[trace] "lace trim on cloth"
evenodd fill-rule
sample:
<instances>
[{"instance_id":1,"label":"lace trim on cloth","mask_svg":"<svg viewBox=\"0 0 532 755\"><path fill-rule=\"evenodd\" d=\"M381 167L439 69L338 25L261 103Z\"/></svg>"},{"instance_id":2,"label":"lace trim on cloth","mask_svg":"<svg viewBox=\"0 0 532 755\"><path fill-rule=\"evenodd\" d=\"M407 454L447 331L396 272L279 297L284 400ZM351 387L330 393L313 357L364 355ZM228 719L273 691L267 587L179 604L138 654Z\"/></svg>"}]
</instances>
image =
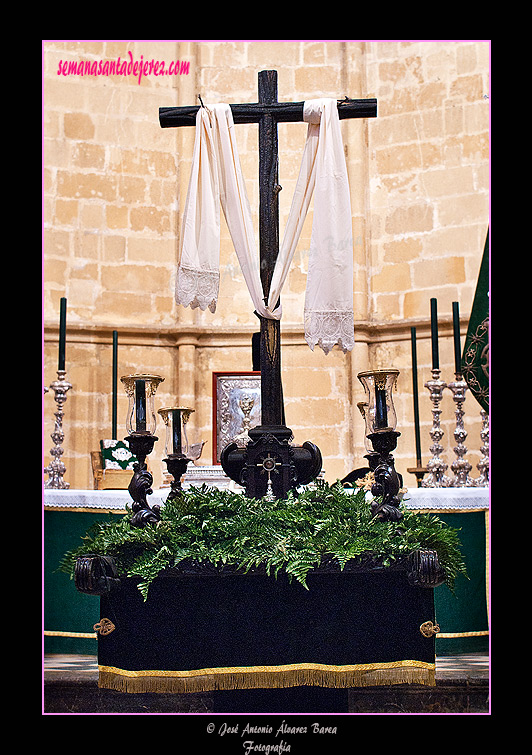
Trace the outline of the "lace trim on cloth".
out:
<instances>
[{"instance_id":1,"label":"lace trim on cloth","mask_svg":"<svg viewBox=\"0 0 532 755\"><path fill-rule=\"evenodd\" d=\"M189 268L185 266L179 266L176 279L175 296L177 303L185 306L189 306L193 309L198 307L202 310L208 309L213 313L215 313L219 289L219 282L220 276L218 271Z\"/></svg>"},{"instance_id":2,"label":"lace trim on cloth","mask_svg":"<svg viewBox=\"0 0 532 755\"><path fill-rule=\"evenodd\" d=\"M317 344L327 354L336 343L344 352L351 351L354 346L354 314L352 310L335 310L315 311L305 310L304 316L305 338L312 351Z\"/></svg>"}]
</instances>

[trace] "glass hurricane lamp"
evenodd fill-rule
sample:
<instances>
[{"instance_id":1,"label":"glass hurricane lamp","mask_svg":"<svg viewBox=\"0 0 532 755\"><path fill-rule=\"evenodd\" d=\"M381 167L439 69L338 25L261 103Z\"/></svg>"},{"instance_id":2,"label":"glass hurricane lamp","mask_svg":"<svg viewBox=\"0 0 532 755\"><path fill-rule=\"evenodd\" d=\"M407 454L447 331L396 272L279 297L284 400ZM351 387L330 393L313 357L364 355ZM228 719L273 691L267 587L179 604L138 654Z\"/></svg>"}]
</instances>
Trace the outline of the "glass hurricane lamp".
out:
<instances>
[{"instance_id":1,"label":"glass hurricane lamp","mask_svg":"<svg viewBox=\"0 0 532 755\"><path fill-rule=\"evenodd\" d=\"M399 507L398 493L402 485L402 479L395 469L392 452L396 447L400 433L396 431L397 418L393 400L393 391L396 386L399 371L395 369L382 369L358 373L358 377L364 388L366 395L364 410L366 440L370 440L373 450L366 455L375 480L370 493L376 498L372 504L372 513L383 521L399 521L402 517Z\"/></svg>"},{"instance_id":2,"label":"glass hurricane lamp","mask_svg":"<svg viewBox=\"0 0 532 755\"><path fill-rule=\"evenodd\" d=\"M129 485L128 489L133 501L132 509L134 513L131 522L134 526L143 527L148 524L156 523L160 518L159 506L150 507L147 501L147 495L152 493L153 476L147 467L146 458L152 451L155 443L158 439L155 435L156 425L156 416L154 408L154 397L159 384L165 379L161 376L148 374L134 374L122 377L120 381L124 384L129 400L129 404L126 425L128 435L126 439L133 455L138 458L134 465L134 473Z\"/></svg>"}]
</instances>

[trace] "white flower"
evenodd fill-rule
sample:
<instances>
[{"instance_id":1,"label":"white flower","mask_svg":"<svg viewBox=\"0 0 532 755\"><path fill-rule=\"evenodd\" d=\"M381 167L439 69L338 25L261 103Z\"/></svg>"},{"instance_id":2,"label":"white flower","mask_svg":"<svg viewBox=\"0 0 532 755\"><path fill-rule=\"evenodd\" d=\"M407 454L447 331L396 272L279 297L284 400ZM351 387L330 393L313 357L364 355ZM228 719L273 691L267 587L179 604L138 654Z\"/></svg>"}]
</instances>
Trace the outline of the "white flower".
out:
<instances>
[{"instance_id":1,"label":"white flower","mask_svg":"<svg viewBox=\"0 0 532 755\"><path fill-rule=\"evenodd\" d=\"M130 451L124 448L115 448L112 452L112 456L119 461L126 461L130 459L131 455Z\"/></svg>"}]
</instances>

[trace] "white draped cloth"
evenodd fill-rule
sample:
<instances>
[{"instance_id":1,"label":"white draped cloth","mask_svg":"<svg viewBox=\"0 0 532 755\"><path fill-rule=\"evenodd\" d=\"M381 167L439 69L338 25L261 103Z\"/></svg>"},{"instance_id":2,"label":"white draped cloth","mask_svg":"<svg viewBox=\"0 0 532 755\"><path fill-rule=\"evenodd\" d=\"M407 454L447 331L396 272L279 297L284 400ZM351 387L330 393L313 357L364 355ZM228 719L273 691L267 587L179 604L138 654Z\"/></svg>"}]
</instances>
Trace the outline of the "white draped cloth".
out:
<instances>
[{"instance_id":1,"label":"white draped cloth","mask_svg":"<svg viewBox=\"0 0 532 755\"><path fill-rule=\"evenodd\" d=\"M219 290L220 270L220 204L224 213L238 260L256 312L264 318L281 319L283 309L277 304L294 255L311 198L314 192L314 214L311 237L304 311L305 338L312 350L318 344L326 354L337 344L345 352L354 347L353 285L353 251L349 186L336 99L318 99L304 102L304 119L309 125L299 174L285 231L274 270L268 300L265 304L259 271L260 262L253 227L251 210L244 182L236 143L231 108L225 104L203 106L198 109L191 175L184 212L180 257L176 282L176 302L182 305L215 312Z\"/></svg>"}]
</instances>

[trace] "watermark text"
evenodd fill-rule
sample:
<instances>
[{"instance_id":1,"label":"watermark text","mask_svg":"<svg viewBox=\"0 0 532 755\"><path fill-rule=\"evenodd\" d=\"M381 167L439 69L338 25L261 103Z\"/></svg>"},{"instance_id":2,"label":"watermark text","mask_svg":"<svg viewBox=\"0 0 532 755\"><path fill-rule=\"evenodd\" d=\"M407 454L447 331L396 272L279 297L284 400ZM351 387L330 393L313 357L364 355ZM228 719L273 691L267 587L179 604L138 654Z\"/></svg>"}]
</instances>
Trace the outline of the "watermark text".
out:
<instances>
[{"instance_id":1,"label":"watermark text","mask_svg":"<svg viewBox=\"0 0 532 755\"><path fill-rule=\"evenodd\" d=\"M66 77L71 76L90 76L94 77L105 76L134 76L140 84L143 77L156 76L175 76L188 75L190 71L190 61L179 60L168 63L152 59L145 59L142 54L139 61L134 59L132 54L129 50L126 58L120 58L105 60L59 60L57 75Z\"/></svg>"}]
</instances>

